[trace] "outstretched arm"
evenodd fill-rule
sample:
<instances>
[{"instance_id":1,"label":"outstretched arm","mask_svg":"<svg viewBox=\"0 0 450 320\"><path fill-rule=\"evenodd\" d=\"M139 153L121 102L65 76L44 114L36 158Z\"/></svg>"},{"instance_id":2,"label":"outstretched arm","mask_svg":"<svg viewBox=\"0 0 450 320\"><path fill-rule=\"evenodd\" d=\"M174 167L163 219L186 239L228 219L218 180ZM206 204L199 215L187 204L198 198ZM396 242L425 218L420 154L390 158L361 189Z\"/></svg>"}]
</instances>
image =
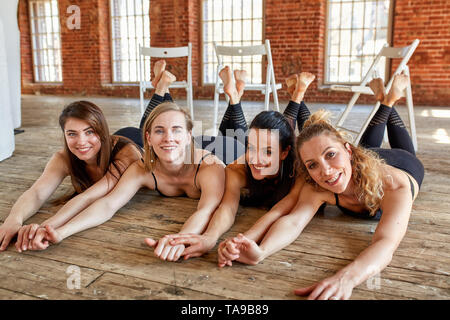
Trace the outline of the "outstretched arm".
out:
<instances>
[{"instance_id":1,"label":"outstretched arm","mask_svg":"<svg viewBox=\"0 0 450 320\"><path fill-rule=\"evenodd\" d=\"M270 211L260 218L257 221L249 230L244 233L244 236L258 243L260 242L264 235L272 224L281 217L287 214L292 211L298 200L302 188L305 182L303 178L299 177L296 180L294 185L286 196L275 205L271 209Z\"/></svg>"},{"instance_id":2,"label":"outstretched arm","mask_svg":"<svg viewBox=\"0 0 450 320\"><path fill-rule=\"evenodd\" d=\"M220 203L224 194L225 178L225 171L223 165L217 164L213 164L200 169L197 178L197 180L201 190L201 196L196 210L184 224L179 233L190 233L201 234L206 228L214 211Z\"/></svg>"},{"instance_id":3,"label":"outstretched arm","mask_svg":"<svg viewBox=\"0 0 450 320\"><path fill-rule=\"evenodd\" d=\"M201 196L196 210L186 221L177 235L183 235L191 238L202 233L208 224L214 211L219 204L224 193L225 175L224 164L212 164L210 165L204 165L199 171L197 177L197 182L201 191ZM155 247L154 254L163 260L177 261L183 253L187 243L182 243L174 245L170 243L174 235L167 235L157 242L149 238L145 240L149 246Z\"/></svg>"},{"instance_id":4,"label":"outstretched arm","mask_svg":"<svg viewBox=\"0 0 450 320\"><path fill-rule=\"evenodd\" d=\"M308 299L322 299L326 300L330 299L337 300L350 298L353 288L380 272L391 262L394 253L404 236L406 232L412 206L411 194L409 188L405 186L394 191L386 192L382 202L381 207L383 214L375 232L370 246L360 253L354 261L339 271L333 276L325 279L309 287L298 289L294 292L299 295L309 295Z\"/></svg>"},{"instance_id":5,"label":"outstretched arm","mask_svg":"<svg viewBox=\"0 0 450 320\"><path fill-rule=\"evenodd\" d=\"M43 204L54 192L68 174L68 171L65 159L62 152L57 152L52 157L47 164L42 174L32 186L20 196L13 206L9 215L6 219L4 223L0 228L0 251L5 250L11 240L17 233L22 226L23 222L36 213Z\"/></svg>"},{"instance_id":6,"label":"outstretched arm","mask_svg":"<svg viewBox=\"0 0 450 320\"><path fill-rule=\"evenodd\" d=\"M136 161L126 170L113 190L106 196L96 201L65 224L55 230L59 235L59 239L62 240L75 233L100 225L108 220L122 207L129 201L142 186L145 186L145 171L138 161Z\"/></svg>"},{"instance_id":7,"label":"outstretched arm","mask_svg":"<svg viewBox=\"0 0 450 320\"><path fill-rule=\"evenodd\" d=\"M310 221L324 201L324 193L316 192L311 185L305 184L302 189L296 205L291 213L283 216L273 223L262 240L259 247L254 240L249 239L242 235L229 240L221 246L221 250L219 250L219 266L231 265L231 260L236 260L243 263L255 265L267 257L289 245L296 240L306 226Z\"/></svg>"},{"instance_id":8,"label":"outstretched arm","mask_svg":"<svg viewBox=\"0 0 450 320\"><path fill-rule=\"evenodd\" d=\"M98 181L89 188L69 201L53 216L41 223L41 226L49 225L54 228L60 227L95 201L109 193L117 184L121 176L130 165L141 158L141 154L131 143L121 149L114 160L115 165L111 164L106 174Z\"/></svg>"},{"instance_id":9,"label":"outstretched arm","mask_svg":"<svg viewBox=\"0 0 450 320\"><path fill-rule=\"evenodd\" d=\"M214 213L205 232L201 235L191 234L186 234L170 235L170 245L178 245L183 244L189 246L182 253L185 259L202 255L212 249L221 235L227 231L234 223L236 213L238 209L240 197L240 190L245 184L245 178L236 166L230 165L225 169L225 193L219 206Z\"/></svg>"}]
</instances>

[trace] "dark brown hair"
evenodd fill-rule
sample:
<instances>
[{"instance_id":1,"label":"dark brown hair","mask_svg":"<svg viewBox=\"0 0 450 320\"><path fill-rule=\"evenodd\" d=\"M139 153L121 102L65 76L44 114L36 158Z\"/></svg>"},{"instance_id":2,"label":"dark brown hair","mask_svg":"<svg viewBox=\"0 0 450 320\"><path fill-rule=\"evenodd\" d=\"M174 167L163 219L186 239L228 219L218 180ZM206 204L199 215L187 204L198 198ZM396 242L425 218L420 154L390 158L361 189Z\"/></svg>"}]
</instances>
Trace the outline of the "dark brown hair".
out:
<instances>
[{"instance_id":1,"label":"dark brown hair","mask_svg":"<svg viewBox=\"0 0 450 320\"><path fill-rule=\"evenodd\" d=\"M112 139L109 133L109 129L105 118L100 108L93 103L88 101L75 101L66 106L63 110L59 118L59 124L64 133L66 121L70 118L75 118L85 121L91 126L95 133L99 137L101 144L100 150L97 155L97 165L100 167L103 174L107 172L109 167L112 150ZM76 193L81 193L92 185L94 183L86 171L86 163L78 158L69 150L66 139L64 139L64 147L65 151L69 157L70 162L69 171L72 183Z\"/></svg>"}]
</instances>

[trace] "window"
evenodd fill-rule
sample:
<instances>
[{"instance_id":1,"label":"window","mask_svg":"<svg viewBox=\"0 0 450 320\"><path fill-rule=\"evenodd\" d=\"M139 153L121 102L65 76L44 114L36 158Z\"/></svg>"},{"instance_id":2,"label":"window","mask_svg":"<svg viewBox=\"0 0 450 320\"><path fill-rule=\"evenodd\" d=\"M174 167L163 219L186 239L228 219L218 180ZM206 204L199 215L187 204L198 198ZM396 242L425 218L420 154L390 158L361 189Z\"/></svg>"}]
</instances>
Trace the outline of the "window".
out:
<instances>
[{"instance_id":1,"label":"window","mask_svg":"<svg viewBox=\"0 0 450 320\"><path fill-rule=\"evenodd\" d=\"M376 56L381 49L389 40L389 34L390 0L328 0L327 39L327 43L325 79L325 83L359 83L367 72ZM384 57L377 66L378 76L384 78L386 70L386 62Z\"/></svg>"},{"instance_id":2,"label":"window","mask_svg":"<svg viewBox=\"0 0 450 320\"><path fill-rule=\"evenodd\" d=\"M150 23L149 12L150 0L110 0L112 45L113 82L139 82L139 45L149 47L150 45ZM150 70L150 61L148 57L145 60L145 70ZM144 74L146 82L150 80L150 74Z\"/></svg>"},{"instance_id":3,"label":"window","mask_svg":"<svg viewBox=\"0 0 450 320\"><path fill-rule=\"evenodd\" d=\"M203 0L203 7L203 82L206 83L214 83L217 65L217 60L214 49L213 42L215 41L218 45L235 46L242 46L259 45L263 43L263 0ZM245 69L248 74L248 80L252 83L262 83L262 56L249 56L247 57L224 57L224 64L228 65L234 69Z\"/></svg>"},{"instance_id":4,"label":"window","mask_svg":"<svg viewBox=\"0 0 450 320\"><path fill-rule=\"evenodd\" d=\"M62 82L61 54L60 25L57 0L30 0L29 5L31 32L33 64L35 82Z\"/></svg>"}]
</instances>

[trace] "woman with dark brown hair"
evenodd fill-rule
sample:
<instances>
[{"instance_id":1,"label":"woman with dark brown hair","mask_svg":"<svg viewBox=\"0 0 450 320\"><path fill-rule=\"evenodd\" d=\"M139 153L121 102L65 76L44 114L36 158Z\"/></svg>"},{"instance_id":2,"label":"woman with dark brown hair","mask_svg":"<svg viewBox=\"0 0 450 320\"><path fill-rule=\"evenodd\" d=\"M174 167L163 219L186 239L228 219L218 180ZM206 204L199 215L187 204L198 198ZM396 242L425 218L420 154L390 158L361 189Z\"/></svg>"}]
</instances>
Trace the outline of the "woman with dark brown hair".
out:
<instances>
[{"instance_id":1,"label":"woman with dark brown hair","mask_svg":"<svg viewBox=\"0 0 450 320\"><path fill-rule=\"evenodd\" d=\"M31 242L40 226L36 224L22 226L23 222L36 213L39 209L50 197L66 177L70 176L74 191L72 195L61 198L53 203L63 203L69 200L55 215L45 221L42 225L61 226L97 199L103 197L115 186L121 175L130 164L141 158L141 149L128 138L116 135L110 135L106 120L100 108L91 102L85 101L76 101L66 106L59 117L59 123L64 135L64 148L53 155L39 178L26 192L22 194L13 206L9 215L0 228L0 251L5 250L13 237L17 234L16 249L20 252L31 248Z\"/></svg>"}]
</instances>

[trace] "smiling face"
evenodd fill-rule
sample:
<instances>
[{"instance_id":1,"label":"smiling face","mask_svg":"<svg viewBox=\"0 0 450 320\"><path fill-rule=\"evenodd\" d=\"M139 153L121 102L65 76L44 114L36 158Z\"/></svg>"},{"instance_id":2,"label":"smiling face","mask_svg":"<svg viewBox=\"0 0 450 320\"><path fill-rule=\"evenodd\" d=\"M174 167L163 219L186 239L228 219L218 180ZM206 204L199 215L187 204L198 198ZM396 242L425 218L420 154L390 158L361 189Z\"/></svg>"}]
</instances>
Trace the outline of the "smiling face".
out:
<instances>
[{"instance_id":1,"label":"smiling face","mask_svg":"<svg viewBox=\"0 0 450 320\"><path fill-rule=\"evenodd\" d=\"M289 153L289 149L282 151L279 141L279 135L277 130L257 129L250 129L248 137L248 144L246 154L246 160L251 171L252 175L255 180L261 180L265 178L271 178L277 176L280 167L281 161L285 159Z\"/></svg>"},{"instance_id":2,"label":"smiling face","mask_svg":"<svg viewBox=\"0 0 450 320\"><path fill-rule=\"evenodd\" d=\"M340 194L346 190L351 180L352 175L351 156L352 153L349 144L344 145L326 134L320 134L303 143L298 151L302 162L305 166L312 179L321 187L335 193Z\"/></svg>"},{"instance_id":3,"label":"smiling face","mask_svg":"<svg viewBox=\"0 0 450 320\"><path fill-rule=\"evenodd\" d=\"M67 145L69 150L79 159L84 161L88 163L96 163L97 155L100 150L101 146L101 140L92 127L88 122L77 118L68 118L65 123L64 128L64 134Z\"/></svg>"},{"instance_id":4,"label":"smiling face","mask_svg":"<svg viewBox=\"0 0 450 320\"><path fill-rule=\"evenodd\" d=\"M186 147L191 143L191 133L187 130L187 126L185 116L181 111L167 111L157 116L154 120L149 131L146 134L147 142L153 149L159 160L170 163L184 162L186 153Z\"/></svg>"}]
</instances>

